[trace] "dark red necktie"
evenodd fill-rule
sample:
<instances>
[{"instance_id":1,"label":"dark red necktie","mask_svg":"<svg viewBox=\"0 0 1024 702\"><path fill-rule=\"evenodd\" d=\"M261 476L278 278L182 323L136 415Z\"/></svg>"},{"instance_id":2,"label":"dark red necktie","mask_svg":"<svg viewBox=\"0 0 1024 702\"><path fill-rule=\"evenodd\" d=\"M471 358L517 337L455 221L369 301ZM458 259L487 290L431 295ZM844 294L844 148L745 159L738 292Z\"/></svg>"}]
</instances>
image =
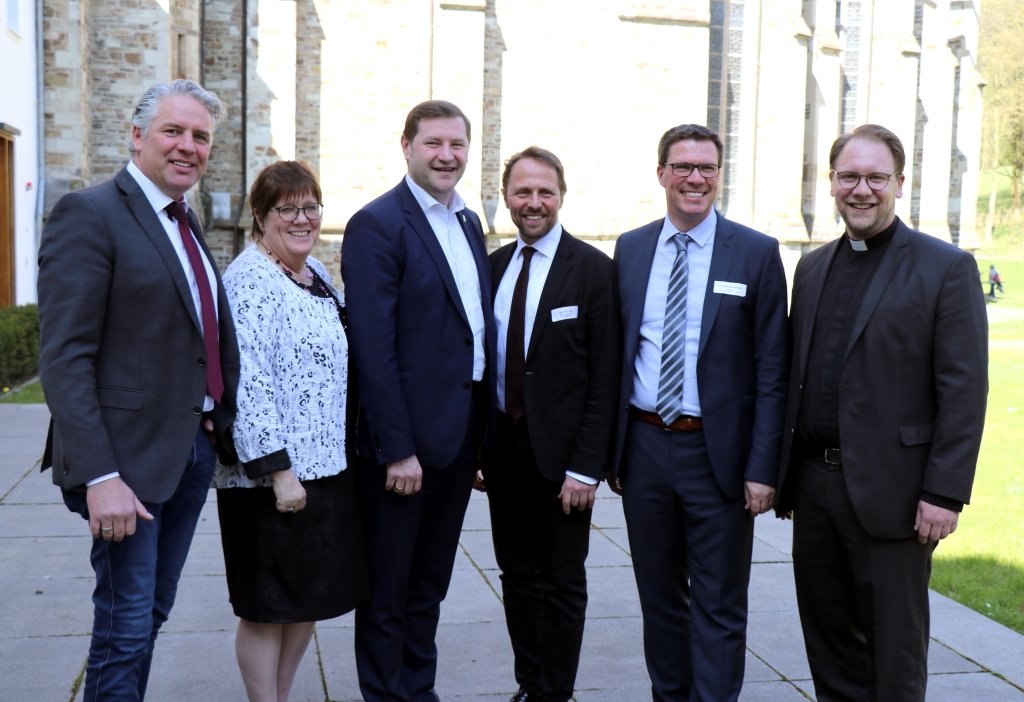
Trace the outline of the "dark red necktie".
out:
<instances>
[{"instance_id":1,"label":"dark red necktie","mask_svg":"<svg viewBox=\"0 0 1024 702\"><path fill-rule=\"evenodd\" d=\"M195 240L190 230L184 200L170 203L165 209L177 223L180 235L190 264L196 279L200 301L204 343L207 359L207 387L209 395L218 403L222 398L224 386L220 357L218 324L209 280L204 263Z\"/></svg>"},{"instance_id":2,"label":"dark red necktie","mask_svg":"<svg viewBox=\"0 0 1024 702\"><path fill-rule=\"evenodd\" d=\"M505 354L505 411L514 419L519 420L525 413L524 386L525 364L525 313L530 264L535 248L527 246L522 249L523 263L514 288L508 323Z\"/></svg>"}]
</instances>

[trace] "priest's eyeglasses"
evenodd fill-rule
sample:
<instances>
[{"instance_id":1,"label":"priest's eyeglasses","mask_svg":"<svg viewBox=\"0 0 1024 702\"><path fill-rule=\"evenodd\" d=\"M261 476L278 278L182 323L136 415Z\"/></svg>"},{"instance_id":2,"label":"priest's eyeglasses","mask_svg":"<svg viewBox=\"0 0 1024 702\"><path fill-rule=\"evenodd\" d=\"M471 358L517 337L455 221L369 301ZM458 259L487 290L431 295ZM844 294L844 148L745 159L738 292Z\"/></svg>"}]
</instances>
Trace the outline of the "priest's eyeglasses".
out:
<instances>
[{"instance_id":1,"label":"priest's eyeglasses","mask_svg":"<svg viewBox=\"0 0 1024 702\"><path fill-rule=\"evenodd\" d=\"M885 189L892 177L900 175L899 171L891 174L879 173L872 173L864 175L849 171L837 172L833 171L837 181L840 186L845 189L855 189L863 178L871 190L878 191Z\"/></svg>"}]
</instances>

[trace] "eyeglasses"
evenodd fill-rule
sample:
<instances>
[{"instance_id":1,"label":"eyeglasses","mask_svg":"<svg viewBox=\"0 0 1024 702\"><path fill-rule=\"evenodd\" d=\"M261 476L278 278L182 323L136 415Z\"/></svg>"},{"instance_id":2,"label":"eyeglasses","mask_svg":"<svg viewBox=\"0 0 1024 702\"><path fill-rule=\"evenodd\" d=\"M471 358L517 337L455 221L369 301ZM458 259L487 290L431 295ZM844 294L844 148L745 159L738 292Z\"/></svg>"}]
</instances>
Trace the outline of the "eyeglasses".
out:
<instances>
[{"instance_id":1,"label":"eyeglasses","mask_svg":"<svg viewBox=\"0 0 1024 702\"><path fill-rule=\"evenodd\" d=\"M666 163L661 166L670 170L674 176L687 177L692 173L694 169L697 169L701 176L709 180L716 178L719 175L720 165L711 163L698 164L686 163Z\"/></svg>"},{"instance_id":2,"label":"eyeglasses","mask_svg":"<svg viewBox=\"0 0 1024 702\"><path fill-rule=\"evenodd\" d=\"M300 211L304 213L308 221L315 221L321 219L323 208L322 204L315 204L313 205L307 205L301 208L289 205L277 207L271 207L270 209L277 211L282 220L288 222L292 222L296 220Z\"/></svg>"},{"instance_id":3,"label":"eyeglasses","mask_svg":"<svg viewBox=\"0 0 1024 702\"><path fill-rule=\"evenodd\" d=\"M878 191L885 189L892 177L902 175L898 172L890 174L878 173L872 173L865 175L847 171L841 172L837 172L833 171L840 186L845 189L855 189L863 178L871 190Z\"/></svg>"}]
</instances>

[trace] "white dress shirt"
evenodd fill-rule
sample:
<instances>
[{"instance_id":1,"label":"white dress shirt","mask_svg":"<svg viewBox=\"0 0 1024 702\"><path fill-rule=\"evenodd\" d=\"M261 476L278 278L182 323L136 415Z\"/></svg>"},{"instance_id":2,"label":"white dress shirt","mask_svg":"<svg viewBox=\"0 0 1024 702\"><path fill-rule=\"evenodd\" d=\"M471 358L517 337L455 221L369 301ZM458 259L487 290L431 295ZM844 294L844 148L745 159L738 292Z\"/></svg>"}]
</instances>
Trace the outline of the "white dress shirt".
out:
<instances>
[{"instance_id":1,"label":"white dress shirt","mask_svg":"<svg viewBox=\"0 0 1024 702\"><path fill-rule=\"evenodd\" d=\"M629 402L640 410L656 412L661 366L661 350L669 279L677 248L670 238L679 231L666 216L658 241L649 277L640 329L640 338L635 362L633 391ZM696 368L704 302L711 262L717 218L713 209L704 220L689 232L682 232L689 236L687 251L688 272L684 358L683 414L701 417Z\"/></svg>"},{"instance_id":2,"label":"white dress shirt","mask_svg":"<svg viewBox=\"0 0 1024 702\"><path fill-rule=\"evenodd\" d=\"M130 160L127 167L128 172L133 176L156 213L182 266L190 288L197 316L201 320L201 305L197 280L190 263L176 223L170 216L165 208L174 200L163 192ZM197 248L203 260L211 290L212 300L219 320L217 280L212 265L197 240ZM212 409L212 400L210 406L207 410ZM200 334L202 329L200 324Z\"/></svg>"},{"instance_id":3,"label":"white dress shirt","mask_svg":"<svg viewBox=\"0 0 1024 702\"><path fill-rule=\"evenodd\" d=\"M505 371L508 324L515 285L523 264L522 250L528 245L518 236L516 250L500 282L495 296L494 311L497 329L497 366L499 370L497 381L498 409L505 411ZM552 229L532 246L535 251L530 265L524 320L524 343L523 356L525 360L528 351L540 298L549 271L562 234L562 226L557 222Z\"/></svg>"},{"instance_id":4,"label":"white dress shirt","mask_svg":"<svg viewBox=\"0 0 1024 702\"><path fill-rule=\"evenodd\" d=\"M461 212L465 207L465 202L457 192L453 191L449 207L444 206L406 175L405 180L425 215L445 255L452 273L473 334L474 348L473 381L483 380L486 361L484 345L485 326L478 269L468 240L459 220L465 221L465 215Z\"/></svg>"}]
</instances>

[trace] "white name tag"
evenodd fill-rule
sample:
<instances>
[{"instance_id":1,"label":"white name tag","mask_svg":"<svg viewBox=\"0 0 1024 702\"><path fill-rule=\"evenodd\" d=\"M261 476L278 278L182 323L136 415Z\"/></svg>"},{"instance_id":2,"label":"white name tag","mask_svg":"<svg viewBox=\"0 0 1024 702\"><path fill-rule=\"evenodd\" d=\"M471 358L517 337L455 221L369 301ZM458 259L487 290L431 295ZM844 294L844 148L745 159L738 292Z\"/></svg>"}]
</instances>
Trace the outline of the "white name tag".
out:
<instances>
[{"instance_id":1,"label":"white name tag","mask_svg":"<svg viewBox=\"0 0 1024 702\"><path fill-rule=\"evenodd\" d=\"M722 294L745 297L747 288L746 284L723 281L714 281L713 292L717 294Z\"/></svg>"},{"instance_id":2,"label":"white name tag","mask_svg":"<svg viewBox=\"0 0 1024 702\"><path fill-rule=\"evenodd\" d=\"M551 311L551 316L552 322L564 321L565 320L574 319L578 317L578 306L565 306L567 307L556 308Z\"/></svg>"}]
</instances>

